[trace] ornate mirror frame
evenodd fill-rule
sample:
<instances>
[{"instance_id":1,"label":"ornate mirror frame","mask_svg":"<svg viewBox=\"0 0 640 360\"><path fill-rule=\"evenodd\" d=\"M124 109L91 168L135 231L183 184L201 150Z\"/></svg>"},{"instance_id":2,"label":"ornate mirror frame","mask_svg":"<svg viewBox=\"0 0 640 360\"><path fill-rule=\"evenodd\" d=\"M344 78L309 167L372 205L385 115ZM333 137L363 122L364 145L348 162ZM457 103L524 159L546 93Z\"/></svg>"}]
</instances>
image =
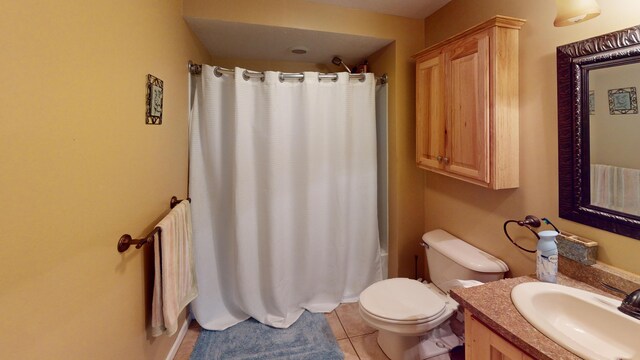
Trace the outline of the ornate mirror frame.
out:
<instances>
[{"instance_id":1,"label":"ornate mirror frame","mask_svg":"<svg viewBox=\"0 0 640 360\"><path fill-rule=\"evenodd\" d=\"M563 218L640 240L640 217L591 205L590 196L590 152L588 95L589 85L589 70L640 62L640 25L622 30L557 47L558 140L559 144L559 216Z\"/></svg>"}]
</instances>

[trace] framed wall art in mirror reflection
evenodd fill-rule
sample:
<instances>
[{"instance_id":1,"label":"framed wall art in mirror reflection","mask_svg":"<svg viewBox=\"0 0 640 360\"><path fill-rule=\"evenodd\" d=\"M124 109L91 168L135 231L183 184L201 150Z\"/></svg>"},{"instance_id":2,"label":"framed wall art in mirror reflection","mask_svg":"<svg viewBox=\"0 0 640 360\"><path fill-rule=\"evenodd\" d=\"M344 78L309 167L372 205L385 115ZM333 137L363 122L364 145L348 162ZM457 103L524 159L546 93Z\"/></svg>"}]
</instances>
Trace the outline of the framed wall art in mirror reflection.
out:
<instances>
[{"instance_id":1,"label":"framed wall art in mirror reflection","mask_svg":"<svg viewBox=\"0 0 640 360\"><path fill-rule=\"evenodd\" d=\"M595 115L595 92L594 90L590 90L589 93L589 114L591 115Z\"/></svg>"},{"instance_id":2,"label":"framed wall art in mirror reflection","mask_svg":"<svg viewBox=\"0 0 640 360\"><path fill-rule=\"evenodd\" d=\"M153 125L162 125L163 97L163 81L148 73L147 78L147 86L146 109L146 124Z\"/></svg>"},{"instance_id":3,"label":"framed wall art in mirror reflection","mask_svg":"<svg viewBox=\"0 0 640 360\"><path fill-rule=\"evenodd\" d=\"M610 115L638 114L638 109L636 87L629 87L625 88L614 89L608 90L608 95L609 109Z\"/></svg>"}]
</instances>

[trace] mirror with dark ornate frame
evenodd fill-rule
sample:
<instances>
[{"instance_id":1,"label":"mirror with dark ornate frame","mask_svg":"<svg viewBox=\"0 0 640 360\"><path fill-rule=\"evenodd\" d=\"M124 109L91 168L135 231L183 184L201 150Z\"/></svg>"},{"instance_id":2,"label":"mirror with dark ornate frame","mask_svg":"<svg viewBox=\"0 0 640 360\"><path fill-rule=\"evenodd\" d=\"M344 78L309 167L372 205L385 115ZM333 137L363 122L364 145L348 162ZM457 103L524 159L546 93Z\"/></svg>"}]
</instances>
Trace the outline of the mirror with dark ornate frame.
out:
<instances>
[{"instance_id":1,"label":"mirror with dark ornate frame","mask_svg":"<svg viewBox=\"0 0 640 360\"><path fill-rule=\"evenodd\" d=\"M636 87L640 88L640 69L633 64L640 63L640 25L634 27L557 47L558 121L559 159L559 213L560 217L640 240L640 165L628 165L622 158L640 161L640 116L637 105Z\"/></svg>"}]
</instances>

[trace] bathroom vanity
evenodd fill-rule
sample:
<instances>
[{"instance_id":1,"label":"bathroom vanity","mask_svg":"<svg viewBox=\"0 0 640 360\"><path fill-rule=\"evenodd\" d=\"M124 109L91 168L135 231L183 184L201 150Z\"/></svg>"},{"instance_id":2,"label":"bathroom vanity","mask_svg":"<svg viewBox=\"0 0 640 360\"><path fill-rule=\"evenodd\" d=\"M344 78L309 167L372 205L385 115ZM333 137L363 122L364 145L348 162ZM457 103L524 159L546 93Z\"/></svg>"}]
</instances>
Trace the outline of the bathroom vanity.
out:
<instances>
[{"instance_id":1,"label":"bathroom vanity","mask_svg":"<svg viewBox=\"0 0 640 360\"><path fill-rule=\"evenodd\" d=\"M465 354L468 359L492 359L496 358L505 359L521 360L534 359L492 330L475 317L469 310L465 310Z\"/></svg>"},{"instance_id":2,"label":"bathroom vanity","mask_svg":"<svg viewBox=\"0 0 640 360\"><path fill-rule=\"evenodd\" d=\"M467 359L545 359L549 360L580 359L580 357L567 350L543 334L535 328L518 312L511 299L511 291L517 284L539 281L533 276L524 276L488 283L477 287L452 289L451 297L461 304L465 311L465 329L466 343L465 351ZM585 290L614 298L616 297L580 281L571 278L562 274L558 274L558 284Z\"/></svg>"}]
</instances>

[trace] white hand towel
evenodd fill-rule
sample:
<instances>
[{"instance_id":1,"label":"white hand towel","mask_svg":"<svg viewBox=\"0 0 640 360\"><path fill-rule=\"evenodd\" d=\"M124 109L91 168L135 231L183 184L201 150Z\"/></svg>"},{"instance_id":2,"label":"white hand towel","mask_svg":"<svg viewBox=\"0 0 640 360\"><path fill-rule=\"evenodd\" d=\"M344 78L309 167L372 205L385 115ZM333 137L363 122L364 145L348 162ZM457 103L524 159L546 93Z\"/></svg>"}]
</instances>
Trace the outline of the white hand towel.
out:
<instances>
[{"instance_id":1,"label":"white hand towel","mask_svg":"<svg viewBox=\"0 0 640 360\"><path fill-rule=\"evenodd\" d=\"M198 295L193 259L190 203L185 200L176 205L165 218L160 221L157 226L161 229L154 242L154 261L155 267L154 286L152 306L152 327L151 332L152 336L159 336L163 334L170 336L176 332L179 313Z\"/></svg>"}]
</instances>

